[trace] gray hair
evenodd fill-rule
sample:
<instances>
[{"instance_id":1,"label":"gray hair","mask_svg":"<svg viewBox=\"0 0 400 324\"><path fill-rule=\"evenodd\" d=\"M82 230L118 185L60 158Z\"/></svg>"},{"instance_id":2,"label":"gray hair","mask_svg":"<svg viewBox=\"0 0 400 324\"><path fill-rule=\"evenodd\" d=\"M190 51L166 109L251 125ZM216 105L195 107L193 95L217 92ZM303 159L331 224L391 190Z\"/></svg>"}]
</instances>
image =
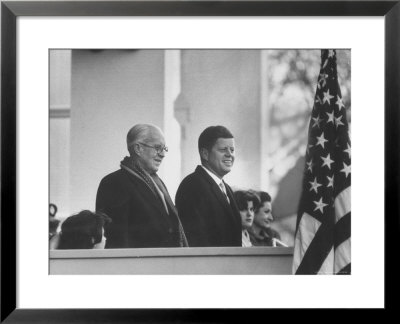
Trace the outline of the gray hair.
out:
<instances>
[{"instance_id":1,"label":"gray hair","mask_svg":"<svg viewBox=\"0 0 400 324\"><path fill-rule=\"evenodd\" d=\"M134 126L128 131L126 139L127 143L127 148L130 153L131 153L130 149L132 145L138 142L142 141L147 138L150 131L156 129L160 131L162 133L161 129L158 127L154 125L150 124L137 124Z\"/></svg>"}]
</instances>

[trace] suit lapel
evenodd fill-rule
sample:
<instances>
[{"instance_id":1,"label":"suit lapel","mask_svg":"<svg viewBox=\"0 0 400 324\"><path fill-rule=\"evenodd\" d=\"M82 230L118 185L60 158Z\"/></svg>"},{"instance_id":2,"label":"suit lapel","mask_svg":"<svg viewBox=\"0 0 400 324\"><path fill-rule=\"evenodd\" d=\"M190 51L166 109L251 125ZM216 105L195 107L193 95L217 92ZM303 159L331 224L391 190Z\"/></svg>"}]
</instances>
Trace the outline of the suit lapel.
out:
<instances>
[{"instance_id":1,"label":"suit lapel","mask_svg":"<svg viewBox=\"0 0 400 324\"><path fill-rule=\"evenodd\" d=\"M230 214L232 214L231 206L229 204L224 194L216 183L204 169L200 166L199 165L196 169L196 173L197 172L208 181L209 184L212 192L224 208ZM233 198L228 196L231 202Z\"/></svg>"}]
</instances>

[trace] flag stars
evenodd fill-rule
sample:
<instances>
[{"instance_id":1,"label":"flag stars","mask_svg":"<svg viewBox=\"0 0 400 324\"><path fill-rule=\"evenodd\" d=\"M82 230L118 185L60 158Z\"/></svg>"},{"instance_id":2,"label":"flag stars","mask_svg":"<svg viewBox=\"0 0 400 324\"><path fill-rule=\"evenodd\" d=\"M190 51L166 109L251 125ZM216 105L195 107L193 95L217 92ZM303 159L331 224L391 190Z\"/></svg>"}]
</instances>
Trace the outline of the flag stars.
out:
<instances>
[{"instance_id":1,"label":"flag stars","mask_svg":"<svg viewBox=\"0 0 400 324\"><path fill-rule=\"evenodd\" d=\"M307 167L307 171L308 169L312 174L312 169L314 165L312 159L310 161L306 163Z\"/></svg>"},{"instance_id":2,"label":"flag stars","mask_svg":"<svg viewBox=\"0 0 400 324\"><path fill-rule=\"evenodd\" d=\"M335 124L337 129L340 125L344 125L344 123L340 120L344 117L342 116L337 117L339 118L335 118Z\"/></svg>"},{"instance_id":3,"label":"flag stars","mask_svg":"<svg viewBox=\"0 0 400 324\"><path fill-rule=\"evenodd\" d=\"M347 164L343 162L343 164L344 168L339 172L344 172L346 177L347 179L347 177L351 172L351 167L350 163L349 165L345 165Z\"/></svg>"},{"instance_id":4,"label":"flag stars","mask_svg":"<svg viewBox=\"0 0 400 324\"><path fill-rule=\"evenodd\" d=\"M318 89L320 89L320 85L322 85L322 87L325 87L326 83L326 79L328 78L328 74L322 73L320 75L320 79L318 81Z\"/></svg>"},{"instance_id":5,"label":"flag stars","mask_svg":"<svg viewBox=\"0 0 400 324\"><path fill-rule=\"evenodd\" d=\"M315 98L315 103L323 104L322 100L321 99L317 94Z\"/></svg>"},{"instance_id":6,"label":"flag stars","mask_svg":"<svg viewBox=\"0 0 400 324\"><path fill-rule=\"evenodd\" d=\"M324 147L325 142L327 142L329 141L325 139L324 136L324 132L322 132L321 136L318 137L317 135L317 141L316 146L321 145L322 147L323 149Z\"/></svg>"},{"instance_id":7,"label":"flag stars","mask_svg":"<svg viewBox=\"0 0 400 324\"><path fill-rule=\"evenodd\" d=\"M334 50L329 50L329 51L328 57L331 58L329 57L334 57L335 53Z\"/></svg>"},{"instance_id":8,"label":"flag stars","mask_svg":"<svg viewBox=\"0 0 400 324\"><path fill-rule=\"evenodd\" d=\"M324 97L323 99L323 103L328 102L329 106L330 105L330 101L333 97L334 99L334 96L331 96L329 92L329 88L328 91L324 92L323 93Z\"/></svg>"},{"instance_id":9,"label":"flag stars","mask_svg":"<svg viewBox=\"0 0 400 324\"><path fill-rule=\"evenodd\" d=\"M335 104L338 106L339 110L340 112L342 108L345 107L342 101L342 98L337 95L337 100Z\"/></svg>"},{"instance_id":10,"label":"flag stars","mask_svg":"<svg viewBox=\"0 0 400 324\"><path fill-rule=\"evenodd\" d=\"M331 168L331 164L334 163L334 159L333 161L330 157L330 155L329 153L326 157L322 157L321 155L321 159L323 160L322 168L323 166L327 166L330 170Z\"/></svg>"},{"instance_id":11,"label":"flag stars","mask_svg":"<svg viewBox=\"0 0 400 324\"><path fill-rule=\"evenodd\" d=\"M348 142L347 147L347 149L343 151L346 152L348 155L350 159L351 157L351 148Z\"/></svg>"},{"instance_id":12,"label":"flag stars","mask_svg":"<svg viewBox=\"0 0 400 324\"><path fill-rule=\"evenodd\" d=\"M333 125L335 122L334 112L332 110L332 113L325 113L328 115L328 119L327 124L330 122L332 122Z\"/></svg>"},{"instance_id":13,"label":"flag stars","mask_svg":"<svg viewBox=\"0 0 400 324\"><path fill-rule=\"evenodd\" d=\"M327 176L328 182L327 188L332 187L333 189L334 183L334 175L332 175L332 177Z\"/></svg>"},{"instance_id":14,"label":"flag stars","mask_svg":"<svg viewBox=\"0 0 400 324\"><path fill-rule=\"evenodd\" d=\"M316 194L317 192L318 194L318 187L322 185L318 183L317 182L316 176L314 180L315 181L309 181L309 182L311 185L310 191L314 190Z\"/></svg>"},{"instance_id":15,"label":"flag stars","mask_svg":"<svg viewBox=\"0 0 400 324\"><path fill-rule=\"evenodd\" d=\"M319 128L320 128L320 121L321 123L322 119L321 120L319 114L316 118L312 118L312 119L314 122L313 126L312 127L312 128L316 126Z\"/></svg>"},{"instance_id":16,"label":"flag stars","mask_svg":"<svg viewBox=\"0 0 400 324\"><path fill-rule=\"evenodd\" d=\"M327 207L327 204L323 203L322 196L319 201L313 201L316 206L314 210L314 211L319 210L320 210L321 213L323 213L323 209L326 205Z\"/></svg>"}]
</instances>

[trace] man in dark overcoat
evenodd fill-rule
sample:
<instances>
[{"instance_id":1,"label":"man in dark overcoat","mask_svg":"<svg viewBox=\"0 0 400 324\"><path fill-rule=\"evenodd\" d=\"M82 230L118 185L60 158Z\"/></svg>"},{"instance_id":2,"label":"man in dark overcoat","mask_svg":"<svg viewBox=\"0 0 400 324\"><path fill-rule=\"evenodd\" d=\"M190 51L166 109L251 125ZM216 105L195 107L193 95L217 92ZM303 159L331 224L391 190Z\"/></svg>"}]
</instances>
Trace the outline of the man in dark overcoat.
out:
<instances>
[{"instance_id":1,"label":"man in dark overcoat","mask_svg":"<svg viewBox=\"0 0 400 324\"><path fill-rule=\"evenodd\" d=\"M125 157L120 164L120 169L104 177L101 181L97 192L96 203L96 210L109 216L113 221L105 227L106 248L127 248L172 247L188 246L177 212L166 187L157 174L158 169L168 150L165 144L164 134L157 126L146 124L138 124L131 128L127 135L127 146L130 156Z\"/></svg>"}]
</instances>

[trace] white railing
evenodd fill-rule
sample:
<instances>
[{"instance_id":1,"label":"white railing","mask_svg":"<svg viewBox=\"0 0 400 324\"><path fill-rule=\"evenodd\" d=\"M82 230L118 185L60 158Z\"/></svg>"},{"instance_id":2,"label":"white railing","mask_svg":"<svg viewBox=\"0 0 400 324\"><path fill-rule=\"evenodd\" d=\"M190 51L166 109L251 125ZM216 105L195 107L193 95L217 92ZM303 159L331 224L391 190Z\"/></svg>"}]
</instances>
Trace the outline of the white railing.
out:
<instances>
[{"instance_id":1,"label":"white railing","mask_svg":"<svg viewBox=\"0 0 400 324\"><path fill-rule=\"evenodd\" d=\"M50 250L50 274L170 274L287 274L291 274L291 270L293 254L293 247L253 247L249 248L235 247L213 247L211 248L158 248L124 249L88 250Z\"/></svg>"}]
</instances>

